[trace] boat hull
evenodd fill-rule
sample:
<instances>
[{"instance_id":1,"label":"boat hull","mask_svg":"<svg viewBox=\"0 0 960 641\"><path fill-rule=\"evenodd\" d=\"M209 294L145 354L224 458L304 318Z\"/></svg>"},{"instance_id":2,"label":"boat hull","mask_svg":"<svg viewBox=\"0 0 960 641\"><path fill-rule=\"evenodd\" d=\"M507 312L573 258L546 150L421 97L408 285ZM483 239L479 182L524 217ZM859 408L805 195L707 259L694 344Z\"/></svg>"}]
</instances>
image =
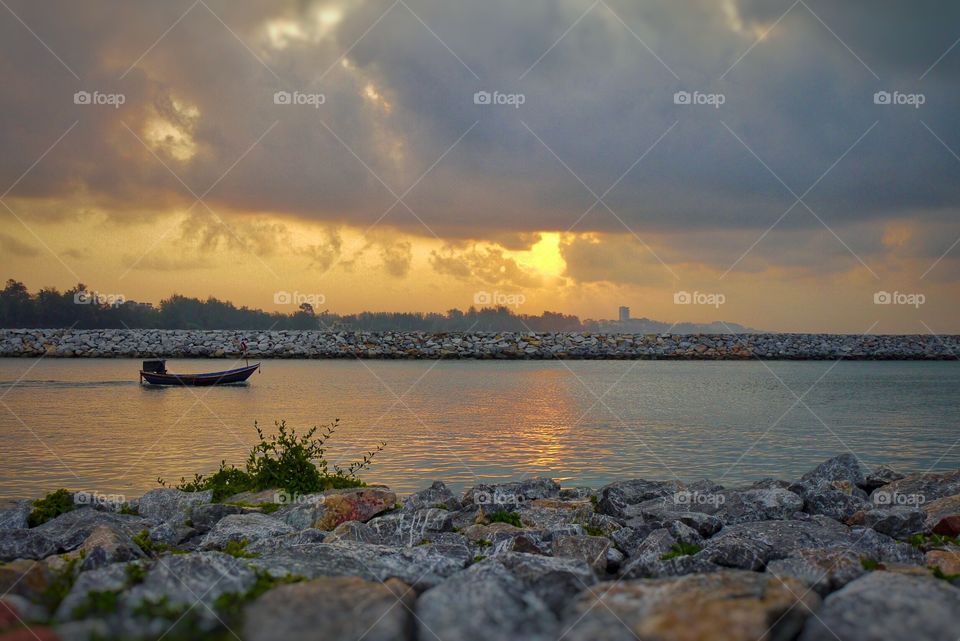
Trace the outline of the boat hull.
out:
<instances>
[{"instance_id":1,"label":"boat hull","mask_svg":"<svg viewBox=\"0 0 960 641\"><path fill-rule=\"evenodd\" d=\"M260 362L241 368L212 373L194 374L187 374L157 373L140 371L141 382L145 382L152 385L178 386L205 386L235 384L245 382L260 366Z\"/></svg>"}]
</instances>

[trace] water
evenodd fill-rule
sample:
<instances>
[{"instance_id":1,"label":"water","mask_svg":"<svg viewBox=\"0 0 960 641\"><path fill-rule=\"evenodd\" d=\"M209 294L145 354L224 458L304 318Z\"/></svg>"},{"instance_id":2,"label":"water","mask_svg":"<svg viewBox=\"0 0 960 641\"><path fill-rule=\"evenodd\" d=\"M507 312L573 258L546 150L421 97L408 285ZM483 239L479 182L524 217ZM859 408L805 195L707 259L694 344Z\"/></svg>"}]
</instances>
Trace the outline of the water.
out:
<instances>
[{"instance_id":1,"label":"water","mask_svg":"<svg viewBox=\"0 0 960 641\"><path fill-rule=\"evenodd\" d=\"M659 361L488 362L430 361L267 361L247 386L210 388L147 388L137 384L138 360L0 359L0 498L36 496L57 488L134 496L157 486L157 476L170 480L216 469L221 459L241 465L255 439L254 420L271 429L280 417L297 427L326 423L339 416L342 425L331 443L330 460L344 465L383 440L388 444L364 478L406 493L439 478L459 488L477 482L547 474L567 485L600 485L623 478L682 479L710 478L729 486L768 476L795 477L830 455L853 451L869 466L884 463L909 472L960 468L959 394L960 366L952 362L673 362ZM198 372L234 366L226 361L184 360L168 362L171 371Z\"/></svg>"}]
</instances>

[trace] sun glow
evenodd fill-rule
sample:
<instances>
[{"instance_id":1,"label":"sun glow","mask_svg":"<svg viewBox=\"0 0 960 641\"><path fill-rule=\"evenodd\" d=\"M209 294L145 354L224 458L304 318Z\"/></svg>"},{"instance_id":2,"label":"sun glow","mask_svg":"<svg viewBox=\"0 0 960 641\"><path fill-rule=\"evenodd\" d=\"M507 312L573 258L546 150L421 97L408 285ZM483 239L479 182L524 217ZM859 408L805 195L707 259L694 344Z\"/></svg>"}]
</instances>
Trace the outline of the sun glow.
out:
<instances>
[{"instance_id":1,"label":"sun glow","mask_svg":"<svg viewBox=\"0 0 960 641\"><path fill-rule=\"evenodd\" d=\"M531 247L529 251L518 254L518 261L537 270L541 274L547 276L559 276L564 272L566 265L560 251L561 234L557 232L544 232L539 235L541 239Z\"/></svg>"}]
</instances>

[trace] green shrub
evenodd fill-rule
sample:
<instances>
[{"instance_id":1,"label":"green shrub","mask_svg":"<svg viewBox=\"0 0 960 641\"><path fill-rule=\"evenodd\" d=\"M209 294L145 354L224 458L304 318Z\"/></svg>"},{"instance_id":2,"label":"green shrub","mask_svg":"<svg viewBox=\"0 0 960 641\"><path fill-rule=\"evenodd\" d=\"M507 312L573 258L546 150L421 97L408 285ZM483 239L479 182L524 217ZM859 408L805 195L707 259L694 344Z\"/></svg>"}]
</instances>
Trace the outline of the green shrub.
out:
<instances>
[{"instance_id":1,"label":"green shrub","mask_svg":"<svg viewBox=\"0 0 960 641\"><path fill-rule=\"evenodd\" d=\"M193 608L185 604L174 604L170 602L169 597L164 595L155 600L143 599L132 611L134 615L151 619L158 619L178 620Z\"/></svg>"},{"instance_id":2,"label":"green shrub","mask_svg":"<svg viewBox=\"0 0 960 641\"><path fill-rule=\"evenodd\" d=\"M223 552L237 558L255 558L257 555L246 550L246 548L249 542L247 539L242 539L238 541L234 540L229 540L223 550Z\"/></svg>"},{"instance_id":3,"label":"green shrub","mask_svg":"<svg viewBox=\"0 0 960 641\"><path fill-rule=\"evenodd\" d=\"M955 537L951 537L947 535L918 533L908 537L908 542L914 546L925 551L931 548L944 546L950 544L957 545L959 540Z\"/></svg>"},{"instance_id":4,"label":"green shrub","mask_svg":"<svg viewBox=\"0 0 960 641\"><path fill-rule=\"evenodd\" d=\"M218 471L208 476L196 473L192 482L181 478L181 482L177 485L177 489L189 492L196 492L212 490L213 494L212 500L217 503L234 494L254 489L253 479L244 471L233 466L227 466L225 461L221 461ZM162 485L166 485L162 479L157 480Z\"/></svg>"},{"instance_id":5,"label":"green shrub","mask_svg":"<svg viewBox=\"0 0 960 641\"><path fill-rule=\"evenodd\" d=\"M659 557L662 560L669 560L674 558L696 554L698 552L702 550L701 546L694 544L690 544L681 542L671 546L670 552Z\"/></svg>"},{"instance_id":6,"label":"green shrub","mask_svg":"<svg viewBox=\"0 0 960 641\"><path fill-rule=\"evenodd\" d=\"M500 522L507 523L519 528L522 527L520 516L518 512L504 511L496 511L489 515L489 519L491 523Z\"/></svg>"},{"instance_id":7,"label":"green shrub","mask_svg":"<svg viewBox=\"0 0 960 641\"><path fill-rule=\"evenodd\" d=\"M870 571L874 571L880 569L881 565L879 561L866 557L861 557L861 565L864 570Z\"/></svg>"},{"instance_id":8,"label":"green shrub","mask_svg":"<svg viewBox=\"0 0 960 641\"><path fill-rule=\"evenodd\" d=\"M166 544L153 541L149 535L148 531L145 529L139 533L132 537L132 541L145 553L149 556L156 556L164 552L169 552L175 554L182 554L187 553L183 550Z\"/></svg>"},{"instance_id":9,"label":"green shrub","mask_svg":"<svg viewBox=\"0 0 960 641\"><path fill-rule=\"evenodd\" d=\"M588 536L605 536L605 533L603 529L599 527L587 524L581 524Z\"/></svg>"},{"instance_id":10,"label":"green shrub","mask_svg":"<svg viewBox=\"0 0 960 641\"><path fill-rule=\"evenodd\" d=\"M138 509L134 509L128 504L124 503L119 509L119 513L123 515L131 515L138 516L139 514Z\"/></svg>"},{"instance_id":11,"label":"green shrub","mask_svg":"<svg viewBox=\"0 0 960 641\"><path fill-rule=\"evenodd\" d=\"M141 583L145 580L147 572L147 568L143 565L137 562L131 562L125 567L126 583L128 588Z\"/></svg>"},{"instance_id":12,"label":"green shrub","mask_svg":"<svg viewBox=\"0 0 960 641\"><path fill-rule=\"evenodd\" d=\"M119 591L109 590L103 591L93 590L88 592L85 598L81 603L74 607L72 613L73 617L78 619L106 615L116 611L119 603Z\"/></svg>"},{"instance_id":13,"label":"green shrub","mask_svg":"<svg viewBox=\"0 0 960 641\"><path fill-rule=\"evenodd\" d=\"M243 593L223 593L214 601L214 608L218 614L229 622L239 619L245 604L252 601L273 588L282 585L301 582L306 580L304 576L291 574L281 577L275 577L265 570L254 568L256 580L252 587Z\"/></svg>"},{"instance_id":14,"label":"green shrub","mask_svg":"<svg viewBox=\"0 0 960 641\"><path fill-rule=\"evenodd\" d=\"M65 489L60 489L56 491L48 494L44 498L33 501L33 509L28 517L28 527L35 527L52 519L62 514L72 511L75 507L72 493Z\"/></svg>"},{"instance_id":15,"label":"green shrub","mask_svg":"<svg viewBox=\"0 0 960 641\"><path fill-rule=\"evenodd\" d=\"M259 442L250 450L244 470L222 462L217 472L207 477L197 473L192 481L181 480L176 488L192 492L213 490L213 500L218 502L236 493L277 488L292 495L317 493L325 490L366 486L355 474L370 466L375 456L386 446L382 442L373 450L364 455L361 460L351 463L344 469L335 464L331 467L325 458L327 443L340 423L338 418L333 423L323 428L313 427L300 434L293 428L287 428L285 421L276 422L277 434L266 436L257 423L254 424ZM162 485L166 485L162 479L157 480Z\"/></svg>"}]
</instances>

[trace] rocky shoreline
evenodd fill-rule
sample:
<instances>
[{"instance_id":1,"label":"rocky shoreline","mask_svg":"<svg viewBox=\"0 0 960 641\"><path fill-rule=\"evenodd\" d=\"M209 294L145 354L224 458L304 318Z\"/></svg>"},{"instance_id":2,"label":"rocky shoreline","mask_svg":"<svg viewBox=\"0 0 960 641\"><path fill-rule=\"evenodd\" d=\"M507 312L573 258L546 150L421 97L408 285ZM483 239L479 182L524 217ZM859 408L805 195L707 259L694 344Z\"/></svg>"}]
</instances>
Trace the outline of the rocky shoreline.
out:
<instances>
[{"instance_id":1,"label":"rocky shoreline","mask_svg":"<svg viewBox=\"0 0 960 641\"><path fill-rule=\"evenodd\" d=\"M1 329L0 334L0 357L45 357L145 358L149 357L240 358L242 343L247 346L247 355L254 358L283 358L460 359L625 359L742 360L754 358L792 360L954 360L960 352L960 336L904 335L774 334L628 334L511 332L489 333L359 332L295 331Z\"/></svg>"},{"instance_id":2,"label":"rocky shoreline","mask_svg":"<svg viewBox=\"0 0 960 641\"><path fill-rule=\"evenodd\" d=\"M457 495L440 482L405 498L380 485L293 497L274 491L240 494L214 504L211 493L159 488L123 504L74 496L75 508L31 528L33 505L24 500L0 512L0 639L277 639L497 641L515 639L589 641L640 639L647 641L737 640L864 641L895 639L954 640L960 627L960 472L902 475L886 467L866 472L850 454L829 459L797 480L768 479L734 490L709 482L627 480L598 488L563 488L545 477L498 485L477 485Z\"/></svg>"}]
</instances>

